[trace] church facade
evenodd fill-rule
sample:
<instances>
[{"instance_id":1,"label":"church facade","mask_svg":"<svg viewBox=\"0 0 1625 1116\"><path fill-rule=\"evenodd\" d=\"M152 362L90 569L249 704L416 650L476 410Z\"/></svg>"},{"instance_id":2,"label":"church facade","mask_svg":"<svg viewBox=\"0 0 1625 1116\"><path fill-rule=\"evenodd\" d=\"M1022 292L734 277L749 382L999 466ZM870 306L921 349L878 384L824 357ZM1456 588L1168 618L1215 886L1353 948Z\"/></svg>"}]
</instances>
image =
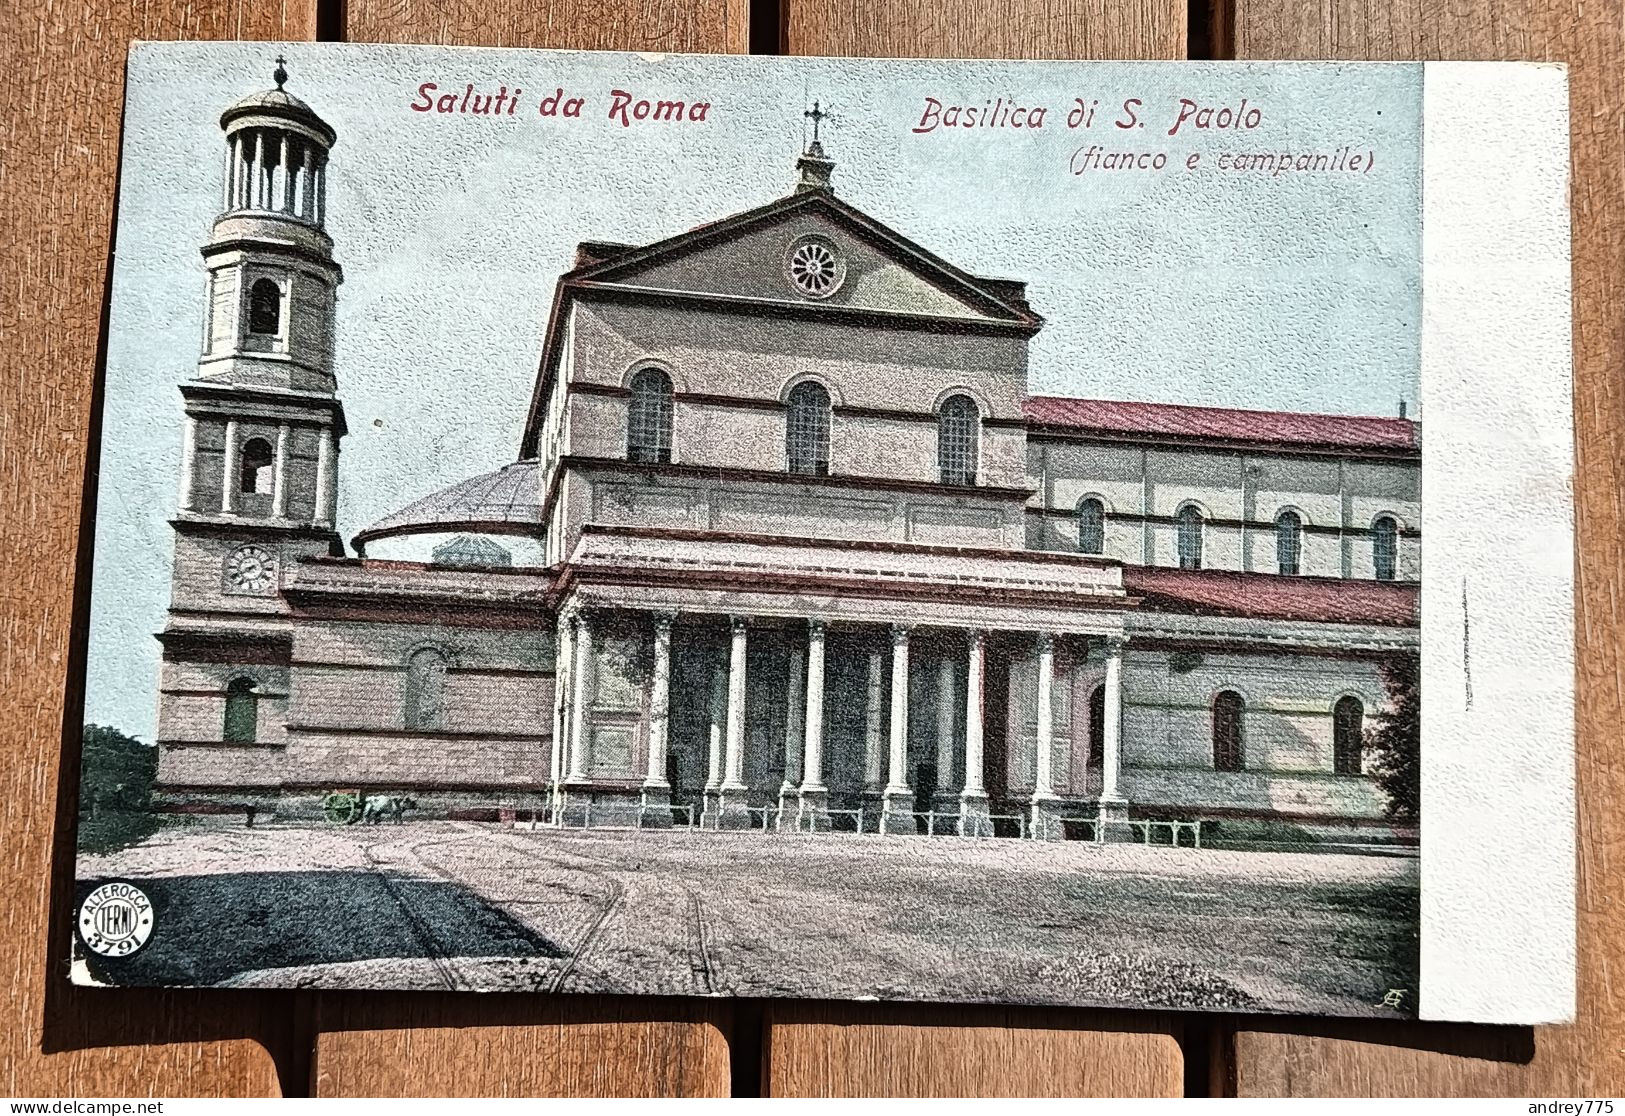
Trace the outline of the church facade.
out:
<instances>
[{"instance_id":1,"label":"church facade","mask_svg":"<svg viewBox=\"0 0 1625 1116\"><path fill-rule=\"evenodd\" d=\"M1407 419L1296 414L1030 395L1029 343L1045 324L1022 282L970 273L841 199L816 132L787 197L648 245L587 241L557 283L518 459L490 475L460 479L342 541L334 526L344 421L333 344L341 272L324 225L332 128L285 88L278 86L227 108L224 206L202 255L209 278L205 345L196 377L183 384L185 434L160 687L159 791L168 810L310 815L333 789L411 794L429 814L600 824L1068 837L1136 819L1264 819L1338 831L1382 826L1383 798L1362 765L1362 731L1389 710L1383 664L1419 650L1420 427ZM447 539L428 563L382 557L390 545L414 538ZM514 566L507 544L522 541L540 560Z\"/></svg>"}]
</instances>

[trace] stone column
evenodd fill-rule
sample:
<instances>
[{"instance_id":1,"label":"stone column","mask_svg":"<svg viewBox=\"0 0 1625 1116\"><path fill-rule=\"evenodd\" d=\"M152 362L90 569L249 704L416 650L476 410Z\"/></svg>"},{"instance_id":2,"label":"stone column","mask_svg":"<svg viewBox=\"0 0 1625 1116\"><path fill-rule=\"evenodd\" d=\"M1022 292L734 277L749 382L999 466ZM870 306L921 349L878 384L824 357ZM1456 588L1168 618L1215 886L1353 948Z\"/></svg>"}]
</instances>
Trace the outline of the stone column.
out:
<instances>
[{"instance_id":1,"label":"stone column","mask_svg":"<svg viewBox=\"0 0 1625 1116\"><path fill-rule=\"evenodd\" d=\"M291 427L287 422L279 425L275 448L275 460L273 474L272 516L276 518L285 518L287 514L287 479L288 461L291 451Z\"/></svg>"},{"instance_id":2,"label":"stone column","mask_svg":"<svg viewBox=\"0 0 1625 1116\"><path fill-rule=\"evenodd\" d=\"M723 781L719 789L719 829L747 829L750 825L748 806L748 787L743 778L744 743L746 724L748 624L746 616L731 617L731 640L725 746L725 765Z\"/></svg>"},{"instance_id":3,"label":"stone column","mask_svg":"<svg viewBox=\"0 0 1625 1116\"><path fill-rule=\"evenodd\" d=\"M564 776L558 796L558 808L564 825L583 825L590 819L592 793L588 785L590 714L593 690L594 635L590 619L584 614L571 618L573 656L570 668L570 718Z\"/></svg>"},{"instance_id":4,"label":"stone column","mask_svg":"<svg viewBox=\"0 0 1625 1116\"><path fill-rule=\"evenodd\" d=\"M250 202L250 208L269 208L266 198L267 188L267 177L264 158L264 131L255 131L255 147L253 165L253 175Z\"/></svg>"},{"instance_id":5,"label":"stone column","mask_svg":"<svg viewBox=\"0 0 1625 1116\"><path fill-rule=\"evenodd\" d=\"M960 833L966 836L992 836L988 798L984 784L983 691L984 685L985 631L972 630L967 633L967 677L965 711L965 777L960 799Z\"/></svg>"},{"instance_id":6,"label":"stone column","mask_svg":"<svg viewBox=\"0 0 1625 1116\"><path fill-rule=\"evenodd\" d=\"M553 729L549 777L549 802L554 823L559 819L561 785L565 770L564 757L569 741L571 704L569 696L572 679L571 662L573 651L570 622L561 615L556 622L555 649L555 689Z\"/></svg>"},{"instance_id":7,"label":"stone column","mask_svg":"<svg viewBox=\"0 0 1625 1116\"><path fill-rule=\"evenodd\" d=\"M231 419L226 422L222 483L221 488L221 511L226 514L235 514L237 507L237 498L240 481L240 448L237 420Z\"/></svg>"},{"instance_id":8,"label":"stone column","mask_svg":"<svg viewBox=\"0 0 1625 1116\"><path fill-rule=\"evenodd\" d=\"M666 776L666 760L669 741L670 675L670 650L673 616L668 613L656 613L653 618L654 653L652 670L646 777L643 783L639 827L671 828L671 788Z\"/></svg>"},{"instance_id":9,"label":"stone column","mask_svg":"<svg viewBox=\"0 0 1625 1116\"><path fill-rule=\"evenodd\" d=\"M281 139L278 167L281 183L281 196L278 200L277 208L284 213L291 214L293 205L292 168L290 161L289 138L285 132Z\"/></svg>"},{"instance_id":10,"label":"stone column","mask_svg":"<svg viewBox=\"0 0 1625 1116\"><path fill-rule=\"evenodd\" d=\"M583 782L586 777L587 755L588 711L591 700L590 677L594 648L593 633L589 617L582 615L574 619L572 683L572 720L567 782Z\"/></svg>"},{"instance_id":11,"label":"stone column","mask_svg":"<svg viewBox=\"0 0 1625 1116\"><path fill-rule=\"evenodd\" d=\"M193 416L187 415L184 420L180 486L178 498L178 509L183 512L195 510L197 421Z\"/></svg>"},{"instance_id":12,"label":"stone column","mask_svg":"<svg viewBox=\"0 0 1625 1116\"><path fill-rule=\"evenodd\" d=\"M716 827L719 815L718 797L723 777L723 741L726 719L726 670L724 664L716 663L710 673L707 708L709 713L707 756L707 779L703 793L702 827Z\"/></svg>"},{"instance_id":13,"label":"stone column","mask_svg":"<svg viewBox=\"0 0 1625 1116\"><path fill-rule=\"evenodd\" d=\"M314 165L314 155L312 146L307 142L303 151L303 160L299 183L297 215L306 220L313 219L312 180Z\"/></svg>"},{"instance_id":14,"label":"stone column","mask_svg":"<svg viewBox=\"0 0 1625 1116\"><path fill-rule=\"evenodd\" d=\"M864 765L864 789L866 797L877 800L885 778L885 749L881 722L884 700L883 651L871 648L868 655L866 698Z\"/></svg>"},{"instance_id":15,"label":"stone column","mask_svg":"<svg viewBox=\"0 0 1625 1116\"><path fill-rule=\"evenodd\" d=\"M778 813L775 828L794 831L798 799L798 789L802 779L801 773L806 711L804 701L806 677L804 663L804 650L799 646L790 646L787 656L785 700L785 729L783 743L783 773L778 795Z\"/></svg>"},{"instance_id":16,"label":"stone column","mask_svg":"<svg viewBox=\"0 0 1625 1116\"><path fill-rule=\"evenodd\" d=\"M963 707L956 697L957 684L956 665L953 658L945 655L937 664L936 691L937 716L936 721L936 781L933 791L933 809L950 812L955 810L956 796L952 789L955 773L955 756L957 740L957 729Z\"/></svg>"},{"instance_id":17,"label":"stone column","mask_svg":"<svg viewBox=\"0 0 1625 1116\"><path fill-rule=\"evenodd\" d=\"M317 523L330 526L334 523L336 516L336 446L333 430L329 427L323 427L320 433L315 487L316 487L314 516Z\"/></svg>"},{"instance_id":18,"label":"stone column","mask_svg":"<svg viewBox=\"0 0 1625 1116\"><path fill-rule=\"evenodd\" d=\"M1032 822L1034 835L1040 839L1059 840L1063 836L1058 816L1058 799L1053 790L1052 779L1053 745L1054 639L1049 633L1041 633L1038 640L1037 719L1037 736L1035 754L1035 783L1032 801Z\"/></svg>"},{"instance_id":19,"label":"stone column","mask_svg":"<svg viewBox=\"0 0 1625 1116\"><path fill-rule=\"evenodd\" d=\"M892 629L892 659L888 781L883 793L881 828L883 833L916 834L918 830L913 815L913 793L908 780L909 650L910 631L906 626L898 625Z\"/></svg>"},{"instance_id":20,"label":"stone column","mask_svg":"<svg viewBox=\"0 0 1625 1116\"><path fill-rule=\"evenodd\" d=\"M1118 635L1106 639L1106 672L1104 684L1103 726L1102 792L1098 804L1098 816L1105 839L1131 839L1133 834L1124 823L1128 820L1128 801L1120 791L1122 739L1122 669L1126 640Z\"/></svg>"},{"instance_id":21,"label":"stone column","mask_svg":"<svg viewBox=\"0 0 1625 1116\"><path fill-rule=\"evenodd\" d=\"M828 792L823 780L823 723L825 648L825 624L818 620L810 620L808 626L806 682L804 703L802 783L799 790L798 815L798 828L821 832L829 830Z\"/></svg>"}]
</instances>

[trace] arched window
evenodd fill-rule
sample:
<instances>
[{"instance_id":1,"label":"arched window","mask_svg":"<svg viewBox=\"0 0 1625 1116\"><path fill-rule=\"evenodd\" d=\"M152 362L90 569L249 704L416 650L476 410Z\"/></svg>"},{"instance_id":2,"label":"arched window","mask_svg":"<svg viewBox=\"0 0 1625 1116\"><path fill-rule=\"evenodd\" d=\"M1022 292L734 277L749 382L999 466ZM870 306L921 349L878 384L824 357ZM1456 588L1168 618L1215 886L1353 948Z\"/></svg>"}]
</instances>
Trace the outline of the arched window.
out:
<instances>
[{"instance_id":1,"label":"arched window","mask_svg":"<svg viewBox=\"0 0 1625 1116\"><path fill-rule=\"evenodd\" d=\"M1237 692L1225 690L1216 695L1213 705L1212 718L1212 742L1215 769L1219 771L1240 771L1243 766L1243 734L1244 700Z\"/></svg>"},{"instance_id":2,"label":"arched window","mask_svg":"<svg viewBox=\"0 0 1625 1116\"><path fill-rule=\"evenodd\" d=\"M1078 519L1078 545L1080 553L1091 554L1102 554L1104 550L1104 508L1101 500L1093 497L1086 497L1079 502L1077 511Z\"/></svg>"},{"instance_id":3,"label":"arched window","mask_svg":"<svg viewBox=\"0 0 1625 1116\"><path fill-rule=\"evenodd\" d=\"M408 657L405 686L404 719L406 728L414 730L430 730L443 728L445 719L445 689L448 662L444 654L435 648L425 647L415 651Z\"/></svg>"},{"instance_id":4,"label":"arched window","mask_svg":"<svg viewBox=\"0 0 1625 1116\"><path fill-rule=\"evenodd\" d=\"M273 485L273 451L269 442L262 438L250 438L243 444L240 461L239 492L257 494L271 493Z\"/></svg>"},{"instance_id":5,"label":"arched window","mask_svg":"<svg viewBox=\"0 0 1625 1116\"><path fill-rule=\"evenodd\" d=\"M1396 521L1387 515L1377 518L1373 526L1373 561L1375 579L1381 581L1392 581L1396 579L1398 528Z\"/></svg>"},{"instance_id":6,"label":"arched window","mask_svg":"<svg viewBox=\"0 0 1625 1116\"><path fill-rule=\"evenodd\" d=\"M793 388L789 394L786 430L786 455L788 472L823 477L829 474L831 430L831 403L828 391L816 381L804 381Z\"/></svg>"},{"instance_id":7,"label":"arched window","mask_svg":"<svg viewBox=\"0 0 1625 1116\"><path fill-rule=\"evenodd\" d=\"M1088 768L1099 770L1103 764L1105 731L1105 685L1099 685L1091 692L1088 705L1089 711Z\"/></svg>"},{"instance_id":8,"label":"arched window","mask_svg":"<svg viewBox=\"0 0 1625 1116\"><path fill-rule=\"evenodd\" d=\"M671 378L662 369L646 368L635 373L631 383L632 397L628 413L627 460L634 462L663 464L671 461L673 413L673 390Z\"/></svg>"},{"instance_id":9,"label":"arched window","mask_svg":"<svg viewBox=\"0 0 1625 1116\"><path fill-rule=\"evenodd\" d=\"M278 284L270 278L262 278L255 281L250 288L249 307L249 333L257 335L275 336L280 334L282 293Z\"/></svg>"},{"instance_id":10,"label":"arched window","mask_svg":"<svg viewBox=\"0 0 1625 1116\"><path fill-rule=\"evenodd\" d=\"M1341 775L1359 775L1362 770L1363 733L1363 704L1358 697L1348 695L1339 699L1334 706L1334 773Z\"/></svg>"},{"instance_id":11,"label":"arched window","mask_svg":"<svg viewBox=\"0 0 1625 1116\"><path fill-rule=\"evenodd\" d=\"M1177 548L1179 569L1202 569L1203 545L1203 516L1201 510L1193 505L1186 505L1179 510L1177 516Z\"/></svg>"},{"instance_id":12,"label":"arched window","mask_svg":"<svg viewBox=\"0 0 1625 1116\"><path fill-rule=\"evenodd\" d=\"M253 681L247 678L240 677L231 680L227 687L225 705L222 740L229 743L253 743L257 738L257 726L258 698Z\"/></svg>"},{"instance_id":13,"label":"arched window","mask_svg":"<svg viewBox=\"0 0 1625 1116\"><path fill-rule=\"evenodd\" d=\"M948 485L971 486L976 484L978 467L979 429L979 410L975 402L967 395L957 394L945 400L939 412L938 459L941 483Z\"/></svg>"},{"instance_id":14,"label":"arched window","mask_svg":"<svg viewBox=\"0 0 1625 1116\"><path fill-rule=\"evenodd\" d=\"M1282 511L1275 520L1278 573L1285 575L1296 575L1300 573L1302 534L1302 525L1300 517L1292 511Z\"/></svg>"}]
</instances>

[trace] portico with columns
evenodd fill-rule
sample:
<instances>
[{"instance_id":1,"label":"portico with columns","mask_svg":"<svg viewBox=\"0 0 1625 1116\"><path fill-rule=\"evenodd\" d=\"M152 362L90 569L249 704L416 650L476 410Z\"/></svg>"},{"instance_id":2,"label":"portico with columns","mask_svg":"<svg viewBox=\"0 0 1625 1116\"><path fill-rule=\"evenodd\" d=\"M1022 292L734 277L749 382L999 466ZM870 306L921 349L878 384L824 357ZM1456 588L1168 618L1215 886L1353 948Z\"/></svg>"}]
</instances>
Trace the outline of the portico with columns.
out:
<instances>
[{"instance_id":1,"label":"portico with columns","mask_svg":"<svg viewBox=\"0 0 1625 1116\"><path fill-rule=\"evenodd\" d=\"M660 531L587 532L572 562L576 580L560 605L564 635L557 723L565 726L556 806L564 823L613 822L663 828L690 808L702 829L859 829L900 835L924 832L993 835L993 818L1019 811L1016 830L1060 838L1062 817L1083 817L1118 804L1119 725L1102 725L1106 747L1097 775L1073 778L1073 754L1089 735L1071 727L1087 716L1088 702L1074 700L1070 678L1088 661L1121 685L1123 610L1130 605L1116 563L1079 560L1060 572L1001 556L916 547L837 557L840 548L724 538L674 538ZM888 598L884 579L867 585L863 595L828 592L843 561L855 576L878 560L911 585L908 595ZM726 571L765 548L774 552L774 571L728 585ZM627 561L629 549L667 566L667 575L640 583ZM956 586L973 577L985 586L982 603L956 602ZM1057 647L1066 648L1068 690L1057 688ZM1036 671L1036 692L1011 684L1012 676ZM1121 695L1107 695L1108 716L1120 717ZM989 675L1005 690L989 700ZM999 770L989 777L989 740ZM681 565L686 587L669 575Z\"/></svg>"}]
</instances>

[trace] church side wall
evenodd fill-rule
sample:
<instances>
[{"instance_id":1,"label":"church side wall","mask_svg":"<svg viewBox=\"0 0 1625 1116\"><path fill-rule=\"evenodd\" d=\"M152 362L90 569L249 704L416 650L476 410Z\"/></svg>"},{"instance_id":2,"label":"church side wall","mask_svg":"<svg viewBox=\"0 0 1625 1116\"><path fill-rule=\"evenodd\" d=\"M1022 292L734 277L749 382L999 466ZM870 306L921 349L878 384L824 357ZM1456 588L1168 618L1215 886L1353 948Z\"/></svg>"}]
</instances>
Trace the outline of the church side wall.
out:
<instances>
[{"instance_id":1,"label":"church side wall","mask_svg":"<svg viewBox=\"0 0 1625 1116\"><path fill-rule=\"evenodd\" d=\"M1189 502L1205 514L1203 568L1277 573L1275 519L1284 509L1296 512L1302 521L1300 574L1371 579L1374 575L1370 529L1379 515L1394 515L1401 528L1397 572L1400 580L1418 580L1420 575L1420 469L1416 463L1283 454L1250 454L1193 449L1153 449L1119 443L1035 437L1029 444L1027 466L1034 478L1043 478L1045 491L1033 502L1027 525L1027 544L1034 549L1074 551L1078 548L1077 506L1086 497L1100 498L1106 510L1105 553L1129 563L1178 566L1176 515Z\"/></svg>"},{"instance_id":2,"label":"church side wall","mask_svg":"<svg viewBox=\"0 0 1625 1116\"><path fill-rule=\"evenodd\" d=\"M1368 726L1387 709L1388 699L1376 662L1323 656L1173 653L1130 646L1124 661L1123 753L1122 790L1137 810L1165 810L1183 816L1287 814L1374 821L1382 817L1382 796L1370 778L1333 773L1333 707L1341 697L1353 695L1362 701ZM1100 658L1064 644L1057 646L1053 694L1054 788L1061 795L1098 794L1099 774L1088 761L1089 695L1105 678ZM1020 798L1033 793L1036 732L1037 659L1035 651L1016 642L1011 649L1006 780L1010 796ZM1221 773L1214 768L1212 717L1213 698L1225 689L1243 696L1243 771Z\"/></svg>"},{"instance_id":3,"label":"church side wall","mask_svg":"<svg viewBox=\"0 0 1625 1116\"><path fill-rule=\"evenodd\" d=\"M309 807L328 790L353 788L415 794L430 811L483 806L526 808L543 789L550 772L554 692L554 637L550 623L537 628L481 628L434 621L403 622L308 619L296 623L284 794L297 809ZM418 727L408 727L408 661L425 648L443 655L445 667L434 718Z\"/></svg>"}]
</instances>

